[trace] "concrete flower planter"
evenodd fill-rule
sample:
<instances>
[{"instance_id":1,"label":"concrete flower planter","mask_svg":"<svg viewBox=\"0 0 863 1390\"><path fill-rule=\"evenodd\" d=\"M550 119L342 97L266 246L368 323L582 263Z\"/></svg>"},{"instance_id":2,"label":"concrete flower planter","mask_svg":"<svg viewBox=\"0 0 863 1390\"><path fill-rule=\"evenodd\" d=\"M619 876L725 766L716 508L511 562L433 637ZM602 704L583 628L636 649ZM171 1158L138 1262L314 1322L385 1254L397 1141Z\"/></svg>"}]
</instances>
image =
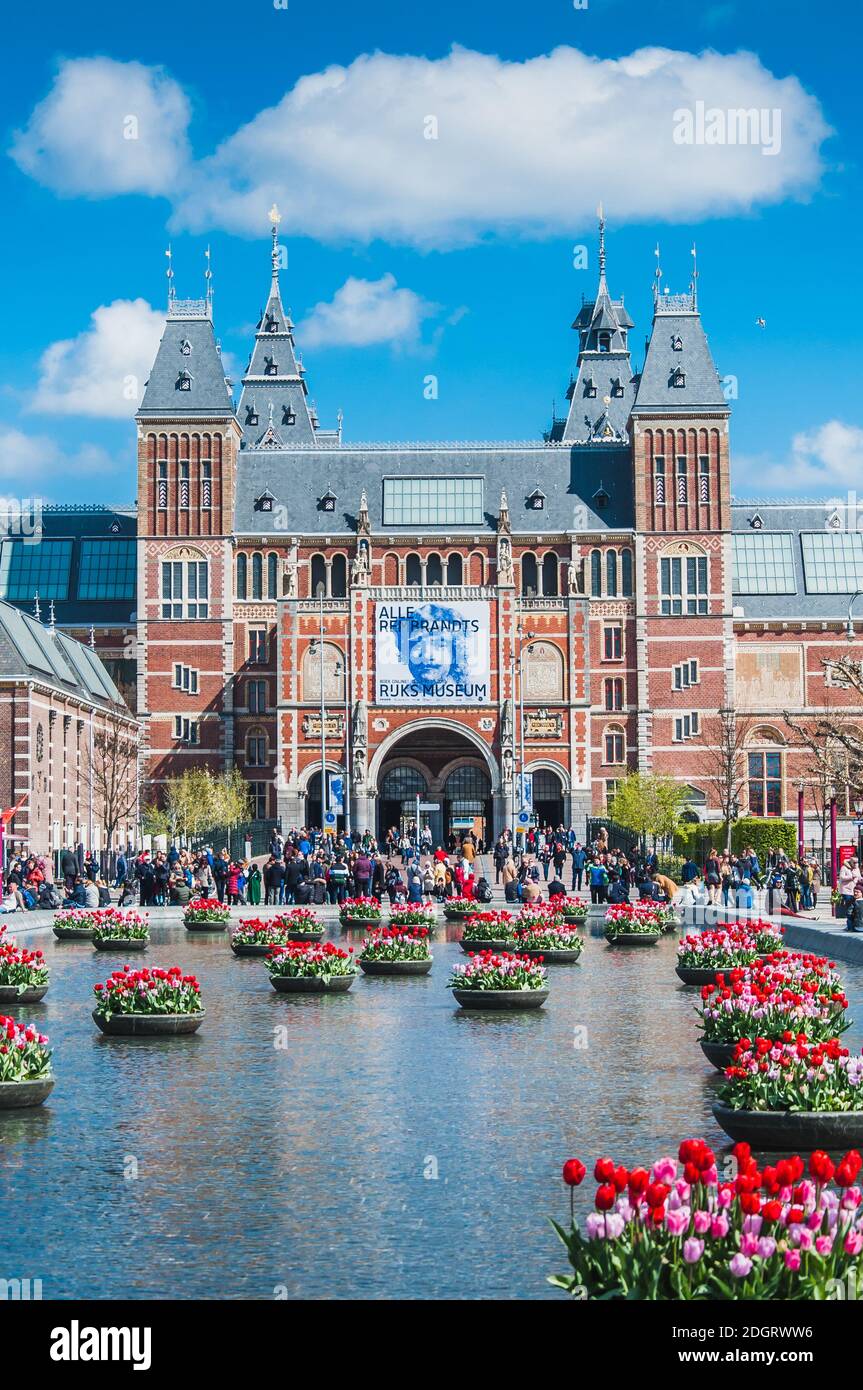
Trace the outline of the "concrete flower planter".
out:
<instances>
[{"instance_id":1,"label":"concrete flower planter","mask_svg":"<svg viewBox=\"0 0 863 1390\"><path fill-rule=\"evenodd\" d=\"M723 966L712 968L677 966L676 973L683 983L690 986L701 986L707 984L714 983L717 975L721 973L727 976L733 969L750 968L763 963L768 957L759 956L755 962L745 966Z\"/></svg>"},{"instance_id":2,"label":"concrete flower planter","mask_svg":"<svg viewBox=\"0 0 863 1390\"><path fill-rule=\"evenodd\" d=\"M235 943L231 941L231 949L234 955L238 957L263 957L270 953L273 948L272 944L256 943Z\"/></svg>"},{"instance_id":3,"label":"concrete flower planter","mask_svg":"<svg viewBox=\"0 0 863 1390\"><path fill-rule=\"evenodd\" d=\"M132 951L141 951L146 950L149 944L149 938L108 938L100 940L94 938L93 943L96 950L107 951L117 951L125 954Z\"/></svg>"},{"instance_id":4,"label":"concrete flower planter","mask_svg":"<svg viewBox=\"0 0 863 1390\"><path fill-rule=\"evenodd\" d=\"M282 976L270 977L270 981L274 989L281 993L295 993L299 994L318 993L342 993L350 990L356 975L324 976Z\"/></svg>"},{"instance_id":5,"label":"concrete flower planter","mask_svg":"<svg viewBox=\"0 0 863 1390\"><path fill-rule=\"evenodd\" d=\"M384 976L416 976L428 974L434 961L430 958L425 960L421 959L412 959L388 961L380 960L371 960L367 961L360 959L358 963L365 974Z\"/></svg>"},{"instance_id":6,"label":"concrete flower planter","mask_svg":"<svg viewBox=\"0 0 863 1390\"><path fill-rule=\"evenodd\" d=\"M654 933L645 933L617 934L613 936L605 935L608 945L635 946L654 946L661 938L662 932L658 930Z\"/></svg>"},{"instance_id":7,"label":"concrete flower planter","mask_svg":"<svg viewBox=\"0 0 863 1390\"><path fill-rule=\"evenodd\" d=\"M516 953L532 960L540 960L544 963L551 964L572 964L578 961L582 953L579 949L551 949L547 950L537 949L524 949L517 946Z\"/></svg>"},{"instance_id":8,"label":"concrete flower planter","mask_svg":"<svg viewBox=\"0 0 863 1390\"><path fill-rule=\"evenodd\" d=\"M27 1081L9 1081L0 1083L0 1110L8 1110L34 1107L43 1104L54 1087L54 1078L50 1077Z\"/></svg>"},{"instance_id":9,"label":"concrete flower planter","mask_svg":"<svg viewBox=\"0 0 863 1390\"><path fill-rule=\"evenodd\" d=\"M366 931L383 925L382 918L369 918L345 917L340 914L339 919L340 925L344 928Z\"/></svg>"},{"instance_id":10,"label":"concrete flower planter","mask_svg":"<svg viewBox=\"0 0 863 1390\"><path fill-rule=\"evenodd\" d=\"M854 1112L776 1112L745 1110L735 1110L718 1102L713 1107L713 1113L718 1123L735 1142L744 1141L759 1149L777 1150L786 1153L823 1148L836 1154L863 1145L863 1110Z\"/></svg>"},{"instance_id":11,"label":"concrete flower planter","mask_svg":"<svg viewBox=\"0 0 863 1390\"><path fill-rule=\"evenodd\" d=\"M450 921L461 922L465 920L469 917L475 915L480 908L473 908L463 911L444 906L443 910L443 914L446 919Z\"/></svg>"},{"instance_id":12,"label":"concrete flower planter","mask_svg":"<svg viewBox=\"0 0 863 1390\"><path fill-rule=\"evenodd\" d=\"M547 988L516 990L490 990L453 988L452 992L454 998L463 1009L492 1010L509 1011L539 1008L544 1004L550 994Z\"/></svg>"},{"instance_id":13,"label":"concrete flower planter","mask_svg":"<svg viewBox=\"0 0 863 1390\"><path fill-rule=\"evenodd\" d=\"M185 919L183 924L186 930L190 932L224 932L228 929L229 921L219 922L186 922Z\"/></svg>"},{"instance_id":14,"label":"concrete flower planter","mask_svg":"<svg viewBox=\"0 0 863 1390\"><path fill-rule=\"evenodd\" d=\"M735 1042L711 1042L701 1039L700 1045L706 1059L719 1071L724 1071L727 1066L731 1065L736 1044Z\"/></svg>"},{"instance_id":15,"label":"concrete flower planter","mask_svg":"<svg viewBox=\"0 0 863 1390\"><path fill-rule=\"evenodd\" d=\"M290 930L288 934L289 940L293 942L317 942L323 939L324 935L324 928L320 928L312 931Z\"/></svg>"},{"instance_id":16,"label":"concrete flower planter","mask_svg":"<svg viewBox=\"0 0 863 1390\"><path fill-rule=\"evenodd\" d=\"M19 991L16 986L6 985L0 986L0 1005L32 1004L41 1001L50 986L47 984L32 987Z\"/></svg>"},{"instance_id":17,"label":"concrete flower planter","mask_svg":"<svg viewBox=\"0 0 863 1390\"><path fill-rule=\"evenodd\" d=\"M94 934L94 928L58 926L54 925L52 929L55 936L58 940L67 940L92 941Z\"/></svg>"},{"instance_id":18,"label":"concrete flower planter","mask_svg":"<svg viewBox=\"0 0 863 1390\"><path fill-rule=\"evenodd\" d=\"M175 1036L196 1033L205 1016L205 1009L193 1014L114 1014L108 1019L94 1009L92 1016L98 1028L108 1036Z\"/></svg>"},{"instance_id":19,"label":"concrete flower planter","mask_svg":"<svg viewBox=\"0 0 863 1390\"><path fill-rule=\"evenodd\" d=\"M489 950L495 952L515 952L516 944L515 939L498 939L488 938L467 940L463 938L460 943L462 950L467 954Z\"/></svg>"}]
</instances>

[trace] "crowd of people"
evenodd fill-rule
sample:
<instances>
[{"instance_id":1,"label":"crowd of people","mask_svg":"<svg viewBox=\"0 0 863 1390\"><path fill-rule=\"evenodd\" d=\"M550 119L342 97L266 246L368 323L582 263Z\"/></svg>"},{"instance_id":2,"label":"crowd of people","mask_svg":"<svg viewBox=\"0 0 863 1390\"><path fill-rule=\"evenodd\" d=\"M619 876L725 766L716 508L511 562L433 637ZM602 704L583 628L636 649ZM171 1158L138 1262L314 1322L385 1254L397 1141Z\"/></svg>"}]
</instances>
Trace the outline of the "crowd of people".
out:
<instances>
[{"instance_id":1,"label":"crowd of people","mask_svg":"<svg viewBox=\"0 0 863 1390\"><path fill-rule=\"evenodd\" d=\"M120 907L136 903L143 907L183 906L194 897L214 898L228 905L338 905L348 898L370 896L395 904L433 902L459 896L489 904L495 894L481 867L486 847L473 831L449 835L445 845L435 844L429 826L392 827L380 842L369 832L352 834L296 829L283 836L274 830L266 857L234 860L227 849L178 849L119 853L109 883L96 856L64 849L55 868L49 856L13 856L4 874L0 912L67 907L93 908L110 905L114 889ZM610 847L605 830L585 845L570 828L534 827L516 841L506 829L489 849L495 878L507 903L531 902L568 893L588 893L593 903L622 903L634 897L682 906L712 905L772 912L815 910L823 880L817 860L769 850L763 865L752 846L735 855L711 846L702 863L688 857L679 866L679 882L664 870L658 855L634 844L625 850ZM863 872L856 856L849 856L840 867L834 902L849 931L863 931Z\"/></svg>"}]
</instances>

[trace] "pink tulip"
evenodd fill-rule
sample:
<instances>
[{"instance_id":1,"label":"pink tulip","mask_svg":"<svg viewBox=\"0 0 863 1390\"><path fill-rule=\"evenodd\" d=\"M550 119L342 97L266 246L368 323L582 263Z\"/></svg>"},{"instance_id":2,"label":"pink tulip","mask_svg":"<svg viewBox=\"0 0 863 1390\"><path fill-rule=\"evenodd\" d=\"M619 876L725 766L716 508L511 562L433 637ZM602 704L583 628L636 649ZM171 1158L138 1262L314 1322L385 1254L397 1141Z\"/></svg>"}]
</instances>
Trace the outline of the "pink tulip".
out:
<instances>
[{"instance_id":1,"label":"pink tulip","mask_svg":"<svg viewBox=\"0 0 863 1390\"><path fill-rule=\"evenodd\" d=\"M703 1240L691 1237L683 1243L683 1257L685 1262L689 1264L695 1264L700 1260L704 1252L705 1244Z\"/></svg>"},{"instance_id":2,"label":"pink tulip","mask_svg":"<svg viewBox=\"0 0 863 1390\"><path fill-rule=\"evenodd\" d=\"M746 1278L752 1269L752 1261L740 1252L733 1256L729 1266L730 1272L737 1278Z\"/></svg>"},{"instance_id":3,"label":"pink tulip","mask_svg":"<svg viewBox=\"0 0 863 1390\"><path fill-rule=\"evenodd\" d=\"M784 1259L786 1268L791 1271L799 1271L801 1263L801 1255L799 1249L790 1249L785 1251Z\"/></svg>"}]
</instances>

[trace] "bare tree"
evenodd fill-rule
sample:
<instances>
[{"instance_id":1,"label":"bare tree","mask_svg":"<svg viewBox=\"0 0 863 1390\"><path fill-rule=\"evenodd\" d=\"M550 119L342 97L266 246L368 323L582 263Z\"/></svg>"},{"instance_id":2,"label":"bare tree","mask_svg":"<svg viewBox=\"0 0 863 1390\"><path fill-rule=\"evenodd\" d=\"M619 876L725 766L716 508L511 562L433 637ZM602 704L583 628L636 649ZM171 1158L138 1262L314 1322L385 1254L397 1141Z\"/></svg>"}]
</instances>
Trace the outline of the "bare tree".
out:
<instances>
[{"instance_id":1,"label":"bare tree","mask_svg":"<svg viewBox=\"0 0 863 1390\"><path fill-rule=\"evenodd\" d=\"M106 847L110 848L117 828L122 820L137 817L138 793L137 742L132 724L120 714L112 712L105 716L104 726L94 733L89 771L92 779L94 802L101 807L105 833Z\"/></svg>"},{"instance_id":2,"label":"bare tree","mask_svg":"<svg viewBox=\"0 0 863 1390\"><path fill-rule=\"evenodd\" d=\"M844 657L837 660L825 659L821 662L830 677L824 712L802 719L786 710L783 717L792 735L792 746L803 751L806 759L806 775L801 779L810 790L815 816L820 829L822 869L824 864L831 803L834 797L858 793L863 785L863 739L847 710L841 712L833 708L832 689L837 686L853 689L863 698L863 665L850 657Z\"/></svg>"},{"instance_id":3,"label":"bare tree","mask_svg":"<svg viewBox=\"0 0 863 1390\"><path fill-rule=\"evenodd\" d=\"M730 853L732 824L737 819L747 779L746 743L753 721L730 708L723 708L718 711L716 718L701 722L699 739L703 752L702 761L703 775L718 802L726 828L725 852Z\"/></svg>"}]
</instances>

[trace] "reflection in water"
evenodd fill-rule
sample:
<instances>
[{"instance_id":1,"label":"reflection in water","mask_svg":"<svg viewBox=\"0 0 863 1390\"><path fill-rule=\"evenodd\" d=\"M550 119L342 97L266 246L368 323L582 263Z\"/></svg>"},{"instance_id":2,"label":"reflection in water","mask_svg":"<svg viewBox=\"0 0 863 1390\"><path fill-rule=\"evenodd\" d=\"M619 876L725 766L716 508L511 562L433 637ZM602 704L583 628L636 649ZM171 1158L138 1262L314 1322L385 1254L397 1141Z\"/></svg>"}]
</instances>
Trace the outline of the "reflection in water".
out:
<instances>
[{"instance_id":1,"label":"reflection in water","mask_svg":"<svg viewBox=\"0 0 863 1390\"><path fill-rule=\"evenodd\" d=\"M554 1297L544 1277L564 1265L546 1216L564 1217L569 1205L559 1175L565 1157L606 1154L629 1165L674 1149L683 1136L702 1135L722 1149L726 1142L709 1112L717 1076L701 1057L692 1010L697 995L675 981L673 937L644 950L612 950L588 935L580 966L551 969L551 996L543 1011L520 1014L468 1014L456 1009L445 986L451 963L463 961L456 927L438 933L432 974L408 980L360 976L346 996L281 996L271 990L261 960L233 958L225 935L197 936L159 925L146 961L195 970L202 982L208 1018L190 1038L115 1040L99 1034L90 1016L92 985L114 967L85 945L44 943L53 975L45 1003L17 1011L50 1033L58 1083L45 1108L0 1115L0 1227L4 1234L1 1276L42 1277L45 1297L270 1297L282 1285L290 1297ZM863 969L843 968L853 1010L863 1022Z\"/></svg>"}]
</instances>

